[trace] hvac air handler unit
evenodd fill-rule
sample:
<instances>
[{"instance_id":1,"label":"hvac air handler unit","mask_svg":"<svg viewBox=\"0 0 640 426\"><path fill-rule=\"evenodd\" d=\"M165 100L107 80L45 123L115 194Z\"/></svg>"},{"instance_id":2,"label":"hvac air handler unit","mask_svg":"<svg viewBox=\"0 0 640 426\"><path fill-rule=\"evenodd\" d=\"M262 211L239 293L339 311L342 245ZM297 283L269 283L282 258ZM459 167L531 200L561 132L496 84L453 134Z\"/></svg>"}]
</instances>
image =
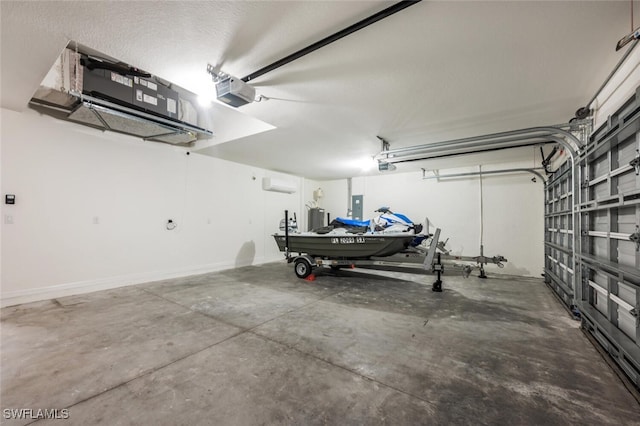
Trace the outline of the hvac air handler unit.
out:
<instances>
[{"instance_id":1,"label":"hvac air handler unit","mask_svg":"<svg viewBox=\"0 0 640 426\"><path fill-rule=\"evenodd\" d=\"M211 138L212 134L205 122L205 114L198 108L195 94L149 73L82 46L70 43L60 56L30 101L32 107L60 118L98 128L138 136L144 139L174 144L189 144L199 139Z\"/></svg>"}]
</instances>

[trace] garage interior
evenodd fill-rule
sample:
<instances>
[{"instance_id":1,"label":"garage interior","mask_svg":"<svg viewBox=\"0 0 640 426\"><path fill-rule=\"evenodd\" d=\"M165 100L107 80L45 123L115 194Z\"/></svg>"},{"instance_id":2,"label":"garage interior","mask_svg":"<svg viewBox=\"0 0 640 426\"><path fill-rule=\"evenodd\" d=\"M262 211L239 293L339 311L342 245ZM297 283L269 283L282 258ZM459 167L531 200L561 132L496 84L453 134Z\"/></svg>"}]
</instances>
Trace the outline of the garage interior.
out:
<instances>
[{"instance_id":1,"label":"garage interior","mask_svg":"<svg viewBox=\"0 0 640 426\"><path fill-rule=\"evenodd\" d=\"M1 5L1 132L0 407L5 424L64 422L77 424L640 424L640 87L639 9L633 1L395 2L220 2L2 1ZM272 235L327 226L336 218L370 219L382 205L405 215L429 234L438 232L443 265L441 292L436 290L440 264L433 252L415 266L357 259L333 268L308 263L313 272L305 280L296 277L298 252L286 260Z\"/></svg>"}]
</instances>

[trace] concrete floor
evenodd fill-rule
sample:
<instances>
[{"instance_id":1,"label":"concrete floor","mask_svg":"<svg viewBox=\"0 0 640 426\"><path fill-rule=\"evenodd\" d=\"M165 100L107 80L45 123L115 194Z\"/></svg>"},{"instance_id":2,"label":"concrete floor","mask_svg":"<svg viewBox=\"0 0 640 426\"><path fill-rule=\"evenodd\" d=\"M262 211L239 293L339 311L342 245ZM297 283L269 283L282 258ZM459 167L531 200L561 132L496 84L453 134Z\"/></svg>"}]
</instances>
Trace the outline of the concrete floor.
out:
<instances>
[{"instance_id":1,"label":"concrete floor","mask_svg":"<svg viewBox=\"0 0 640 426\"><path fill-rule=\"evenodd\" d=\"M483 280L445 274L443 294L430 291L433 277L386 272L376 273L355 271L323 272L312 282L296 279L291 265L279 263L146 284L6 308L1 311L1 408L68 409L69 420L37 421L37 425L55 422L74 425L105 424L203 425L310 424L549 425L553 424L614 425L640 424L640 407L541 280L499 276ZM34 420L2 420L6 424L26 424Z\"/></svg>"}]
</instances>

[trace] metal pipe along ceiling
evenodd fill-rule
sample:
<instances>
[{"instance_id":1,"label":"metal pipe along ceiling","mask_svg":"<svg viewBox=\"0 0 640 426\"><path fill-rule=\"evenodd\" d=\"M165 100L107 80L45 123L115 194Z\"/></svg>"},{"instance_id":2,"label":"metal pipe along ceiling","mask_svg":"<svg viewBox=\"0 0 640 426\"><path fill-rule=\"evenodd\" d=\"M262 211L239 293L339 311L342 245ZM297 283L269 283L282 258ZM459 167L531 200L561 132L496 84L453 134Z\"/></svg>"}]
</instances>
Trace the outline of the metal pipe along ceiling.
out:
<instances>
[{"instance_id":1,"label":"metal pipe along ceiling","mask_svg":"<svg viewBox=\"0 0 640 426\"><path fill-rule=\"evenodd\" d=\"M542 168L514 168L510 169L493 170L485 171L479 171L459 173L448 174L444 175L440 174L435 174L432 176L425 176L426 171L427 170L423 169L423 180L438 179L436 180L451 178L468 177L477 176L481 174L484 175L507 174L514 173L530 173L540 178L543 183L545 182L544 176L535 170L545 170Z\"/></svg>"},{"instance_id":2,"label":"metal pipe along ceiling","mask_svg":"<svg viewBox=\"0 0 640 426\"><path fill-rule=\"evenodd\" d=\"M534 137L523 137L511 138L495 141L489 141L481 144L468 142L460 144L450 144L446 146L428 148L422 148L414 153L407 153L400 155L390 154L386 158L386 152L381 153L375 158L385 162L394 163L401 163L411 161L416 161L435 158L440 158L445 156L471 154L481 152L547 144L551 142L549 137L544 138L536 136Z\"/></svg>"},{"instance_id":3,"label":"metal pipe along ceiling","mask_svg":"<svg viewBox=\"0 0 640 426\"><path fill-rule=\"evenodd\" d=\"M534 139L539 139L541 142L546 139L553 139L565 147L573 154L579 152L582 147L581 142L572 134L559 127L570 126L568 124L557 127L536 127L458 139L387 150L381 152L374 158L390 162L400 162L401 158L409 156L414 157L424 153L440 153L448 148L474 148L494 146L515 147L521 146L524 141L530 142Z\"/></svg>"},{"instance_id":4,"label":"metal pipe along ceiling","mask_svg":"<svg viewBox=\"0 0 640 426\"><path fill-rule=\"evenodd\" d=\"M509 149L527 147L534 147L546 144L556 143L555 141L547 140L542 141L538 140L534 140L517 146L494 147L474 148L471 150L465 150L461 152L455 152L455 150L451 150L446 152L440 152L436 154L430 154L427 156L423 155L413 158L407 157L394 161L395 164L402 163L420 161L430 159L428 160L474 154L491 152ZM386 162L386 160L382 160L382 162Z\"/></svg>"}]
</instances>

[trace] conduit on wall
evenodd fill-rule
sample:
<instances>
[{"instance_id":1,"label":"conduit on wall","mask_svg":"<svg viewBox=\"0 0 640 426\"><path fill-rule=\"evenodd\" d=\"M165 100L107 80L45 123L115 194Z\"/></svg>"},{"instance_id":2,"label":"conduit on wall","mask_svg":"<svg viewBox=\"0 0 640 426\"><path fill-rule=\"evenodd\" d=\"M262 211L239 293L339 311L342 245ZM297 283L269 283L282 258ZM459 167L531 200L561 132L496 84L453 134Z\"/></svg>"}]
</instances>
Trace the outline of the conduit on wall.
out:
<instances>
[{"instance_id":1,"label":"conduit on wall","mask_svg":"<svg viewBox=\"0 0 640 426\"><path fill-rule=\"evenodd\" d=\"M483 227L484 223L483 208L483 188L482 169L482 165L479 165L479 174L480 208L480 256L484 256L483 249L483 234L484 230ZM482 272L480 277L487 277Z\"/></svg>"},{"instance_id":2,"label":"conduit on wall","mask_svg":"<svg viewBox=\"0 0 640 426\"><path fill-rule=\"evenodd\" d=\"M347 199L348 197L347 204L347 217L352 217L352 211L353 213L352 206L352 178L347 178Z\"/></svg>"}]
</instances>

